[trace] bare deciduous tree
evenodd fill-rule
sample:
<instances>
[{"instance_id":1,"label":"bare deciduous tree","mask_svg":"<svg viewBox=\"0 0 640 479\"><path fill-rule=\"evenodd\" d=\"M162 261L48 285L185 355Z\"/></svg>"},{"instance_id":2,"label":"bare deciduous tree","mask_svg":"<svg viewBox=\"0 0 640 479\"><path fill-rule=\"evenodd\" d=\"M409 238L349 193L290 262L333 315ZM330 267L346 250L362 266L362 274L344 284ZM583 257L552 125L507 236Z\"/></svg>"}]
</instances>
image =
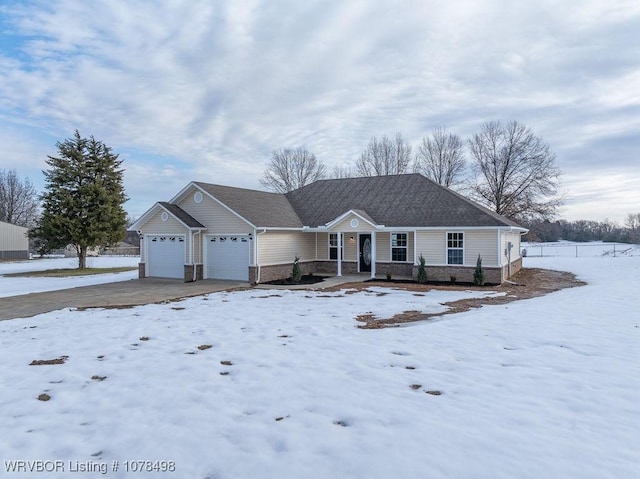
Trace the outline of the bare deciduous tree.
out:
<instances>
[{"instance_id":1,"label":"bare deciduous tree","mask_svg":"<svg viewBox=\"0 0 640 479\"><path fill-rule=\"evenodd\" d=\"M280 193L286 193L323 178L326 176L326 167L322 162L318 161L314 154L303 148L291 149L287 148L284 148L273 151L269 166L264 172L263 176L260 180L260 183L267 188Z\"/></svg>"},{"instance_id":2,"label":"bare deciduous tree","mask_svg":"<svg viewBox=\"0 0 640 479\"><path fill-rule=\"evenodd\" d=\"M514 121L503 124L498 121L484 123L480 131L469 140L469 147L474 163L473 167L474 177L470 186L471 194L474 198L500 214L513 218L538 218L547 219L555 216L562 200L558 193L560 171L555 165L555 155L544 141L538 137L524 124Z\"/></svg>"},{"instance_id":3,"label":"bare deciduous tree","mask_svg":"<svg viewBox=\"0 0 640 479\"><path fill-rule=\"evenodd\" d=\"M462 140L457 135L450 133L443 127L433 130L430 136L423 137L415 156L414 170L424 175L435 182L446 187L450 187L461 182L461 177L464 172L466 164L464 156L464 145Z\"/></svg>"},{"instance_id":4,"label":"bare deciduous tree","mask_svg":"<svg viewBox=\"0 0 640 479\"><path fill-rule=\"evenodd\" d=\"M625 219L625 226L630 230L633 232L640 229L640 213L628 213Z\"/></svg>"},{"instance_id":5,"label":"bare deciduous tree","mask_svg":"<svg viewBox=\"0 0 640 479\"><path fill-rule=\"evenodd\" d=\"M35 225L38 213L38 195L32 183L26 178L22 181L18 176L15 170L0 170L0 220L22 226L30 227Z\"/></svg>"},{"instance_id":6,"label":"bare deciduous tree","mask_svg":"<svg viewBox=\"0 0 640 479\"><path fill-rule=\"evenodd\" d=\"M625 226L627 227L629 236L629 241L635 243L640 242L640 213L628 213L625 219Z\"/></svg>"},{"instance_id":7,"label":"bare deciduous tree","mask_svg":"<svg viewBox=\"0 0 640 479\"><path fill-rule=\"evenodd\" d=\"M411 159L411 146L405 141L400 133L397 133L394 141L385 135L380 139L372 137L366 149L361 155L356 163L355 168L356 173L361 176L381 176L407 173Z\"/></svg>"},{"instance_id":8,"label":"bare deciduous tree","mask_svg":"<svg viewBox=\"0 0 640 479\"><path fill-rule=\"evenodd\" d=\"M345 165L335 166L332 171L331 177L336 179L351 178L355 176L355 174L352 167Z\"/></svg>"}]
</instances>

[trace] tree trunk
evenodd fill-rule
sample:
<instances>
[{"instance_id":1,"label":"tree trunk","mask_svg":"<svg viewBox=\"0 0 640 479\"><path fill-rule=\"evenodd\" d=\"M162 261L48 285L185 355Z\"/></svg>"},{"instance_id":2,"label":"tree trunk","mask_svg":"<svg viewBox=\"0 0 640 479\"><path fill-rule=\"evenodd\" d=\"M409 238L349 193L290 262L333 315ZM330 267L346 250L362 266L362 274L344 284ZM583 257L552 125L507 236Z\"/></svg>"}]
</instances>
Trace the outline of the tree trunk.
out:
<instances>
[{"instance_id":1,"label":"tree trunk","mask_svg":"<svg viewBox=\"0 0 640 479\"><path fill-rule=\"evenodd\" d=\"M85 246L81 246L78 250L78 269L82 270L86 269L86 259L87 249Z\"/></svg>"}]
</instances>

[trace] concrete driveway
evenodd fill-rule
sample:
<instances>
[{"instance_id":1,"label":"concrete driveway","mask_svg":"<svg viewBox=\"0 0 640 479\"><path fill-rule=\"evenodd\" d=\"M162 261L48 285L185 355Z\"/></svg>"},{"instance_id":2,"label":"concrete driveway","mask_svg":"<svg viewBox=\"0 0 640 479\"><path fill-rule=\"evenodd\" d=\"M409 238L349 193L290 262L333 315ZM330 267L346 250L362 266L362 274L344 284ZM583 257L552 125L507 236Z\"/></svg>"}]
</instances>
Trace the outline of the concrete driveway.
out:
<instances>
[{"instance_id":1,"label":"concrete driveway","mask_svg":"<svg viewBox=\"0 0 640 479\"><path fill-rule=\"evenodd\" d=\"M123 307L162 302L227 290L249 288L249 284L245 282L210 280L204 280L188 283L177 280L149 278L141 279L73 288L69 289L0 298L0 320L29 317L44 313L69 307L78 308L103 307Z\"/></svg>"}]
</instances>

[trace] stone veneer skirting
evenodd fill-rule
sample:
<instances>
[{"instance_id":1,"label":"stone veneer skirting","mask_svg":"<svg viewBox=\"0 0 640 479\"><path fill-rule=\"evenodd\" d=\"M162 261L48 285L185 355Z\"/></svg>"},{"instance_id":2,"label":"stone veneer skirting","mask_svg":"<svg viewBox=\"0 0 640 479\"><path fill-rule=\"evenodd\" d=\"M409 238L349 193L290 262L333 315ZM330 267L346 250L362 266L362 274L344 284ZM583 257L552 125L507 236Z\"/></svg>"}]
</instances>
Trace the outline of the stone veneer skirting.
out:
<instances>
[{"instance_id":1,"label":"stone veneer skirting","mask_svg":"<svg viewBox=\"0 0 640 479\"><path fill-rule=\"evenodd\" d=\"M455 275L455 282L472 283L475 267L465 266L426 266L427 276L428 281L450 282ZM391 273L391 278L417 278L418 265L403 263L380 263L376 264L376 276L381 277ZM260 267L260 276L259 281L263 283L275 280L285 279L291 276L293 263L285 264L264 266ZM300 263L302 274L337 275L337 261L310 261ZM509 279L509 266L501 267L485 267L485 283L490 284L500 284L503 279ZM342 261L342 275L358 274L358 262ZM193 282L193 271L194 265L184 265L184 282ZM249 283L255 285L258 281L258 268L254 266L249 266ZM511 275L516 274L522 267L522 259L519 258L511 263ZM203 280L203 264L196 264L196 280ZM145 263L139 263L138 272L139 279L145 277Z\"/></svg>"}]
</instances>

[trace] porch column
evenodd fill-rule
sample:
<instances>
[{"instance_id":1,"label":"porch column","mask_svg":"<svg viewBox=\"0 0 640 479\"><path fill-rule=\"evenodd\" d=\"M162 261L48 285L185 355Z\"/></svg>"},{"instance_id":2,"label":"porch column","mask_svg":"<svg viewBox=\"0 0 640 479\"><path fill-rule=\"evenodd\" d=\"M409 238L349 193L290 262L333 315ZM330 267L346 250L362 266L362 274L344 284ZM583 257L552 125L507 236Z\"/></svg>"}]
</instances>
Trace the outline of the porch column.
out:
<instances>
[{"instance_id":1,"label":"porch column","mask_svg":"<svg viewBox=\"0 0 640 479\"><path fill-rule=\"evenodd\" d=\"M371 232L371 278L375 278L376 274L376 234L375 230Z\"/></svg>"},{"instance_id":2,"label":"porch column","mask_svg":"<svg viewBox=\"0 0 640 479\"><path fill-rule=\"evenodd\" d=\"M338 244L337 253L337 275L338 277L342 276L342 264L341 266L342 259L341 261L342 255L342 235L339 231L337 234L337 246Z\"/></svg>"}]
</instances>

